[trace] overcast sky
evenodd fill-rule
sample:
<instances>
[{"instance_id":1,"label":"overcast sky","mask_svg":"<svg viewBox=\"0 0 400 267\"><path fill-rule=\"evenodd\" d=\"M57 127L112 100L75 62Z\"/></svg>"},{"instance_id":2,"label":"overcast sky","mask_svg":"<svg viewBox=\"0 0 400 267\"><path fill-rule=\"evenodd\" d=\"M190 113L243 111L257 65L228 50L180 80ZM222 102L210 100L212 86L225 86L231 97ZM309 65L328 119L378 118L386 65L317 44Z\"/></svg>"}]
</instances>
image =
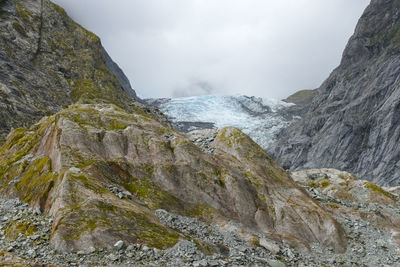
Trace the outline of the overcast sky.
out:
<instances>
[{"instance_id":1,"label":"overcast sky","mask_svg":"<svg viewBox=\"0 0 400 267\"><path fill-rule=\"evenodd\" d=\"M276 98L281 99L300 89L313 89L319 86L334 68L339 64L342 52L369 0L112 0L54 0L64 7L70 16L78 22L101 37L103 44L111 56L122 68L140 97L163 97L208 94L242 94Z\"/></svg>"}]
</instances>

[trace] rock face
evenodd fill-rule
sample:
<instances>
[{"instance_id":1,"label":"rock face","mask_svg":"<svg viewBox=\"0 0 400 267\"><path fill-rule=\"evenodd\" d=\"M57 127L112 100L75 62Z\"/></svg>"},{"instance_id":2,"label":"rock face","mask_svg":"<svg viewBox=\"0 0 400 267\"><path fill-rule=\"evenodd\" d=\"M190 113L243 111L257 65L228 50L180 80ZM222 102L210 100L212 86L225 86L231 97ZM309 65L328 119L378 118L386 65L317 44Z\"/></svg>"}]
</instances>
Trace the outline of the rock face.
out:
<instances>
[{"instance_id":1,"label":"rock face","mask_svg":"<svg viewBox=\"0 0 400 267\"><path fill-rule=\"evenodd\" d=\"M11 129L22 126L27 127L44 116L55 113L77 101L86 102L90 101L114 103L126 109L136 96L125 76L104 50L98 37L74 22L68 17L63 9L48 0L2 0L0 4L0 141L2 141Z\"/></svg>"},{"instance_id":2,"label":"rock face","mask_svg":"<svg viewBox=\"0 0 400 267\"><path fill-rule=\"evenodd\" d=\"M321 255L322 257L334 259L338 262L344 261L348 263L353 262L363 266L400 266L400 196L396 190L398 188L383 188L365 180L360 180L350 173L332 169L311 169L292 173L292 178L300 185L306 189L308 193L329 211L333 217L339 221L344 227L349 238L349 250L344 254L338 257L334 256ZM319 252L315 252L313 256L318 257ZM331 261L327 266L334 265Z\"/></svg>"},{"instance_id":3,"label":"rock face","mask_svg":"<svg viewBox=\"0 0 400 267\"><path fill-rule=\"evenodd\" d=\"M225 128L217 132L209 145L213 147L212 154L205 154L185 136L160 123L144 112L127 113L113 105L105 104L77 104L54 115L43 119L29 130L18 128L11 133L0 150L0 177L1 191L9 197L17 196L31 205L54 217L51 243L60 251L85 250L91 247L107 247L121 240L126 244L145 243L153 247L162 248L174 245L184 235L161 224L153 212L160 208L174 213L226 226L229 221L238 223L248 231L266 235L301 248L307 248L314 242L341 252L346 249L346 241L342 227L301 189L295 185L288 173L271 160L264 151L247 136L235 128Z\"/></svg>"},{"instance_id":4,"label":"rock face","mask_svg":"<svg viewBox=\"0 0 400 267\"><path fill-rule=\"evenodd\" d=\"M400 17L398 12L400 8L400 2L395 0L373 0L362 16L344 52L340 66L334 70L328 79L322 84L302 120L295 123L283 131L278 141L271 152L277 161L293 171L303 168L330 167L349 171L359 176L383 185L393 185L400 184L400 82L398 78L400 74Z\"/></svg>"}]
</instances>

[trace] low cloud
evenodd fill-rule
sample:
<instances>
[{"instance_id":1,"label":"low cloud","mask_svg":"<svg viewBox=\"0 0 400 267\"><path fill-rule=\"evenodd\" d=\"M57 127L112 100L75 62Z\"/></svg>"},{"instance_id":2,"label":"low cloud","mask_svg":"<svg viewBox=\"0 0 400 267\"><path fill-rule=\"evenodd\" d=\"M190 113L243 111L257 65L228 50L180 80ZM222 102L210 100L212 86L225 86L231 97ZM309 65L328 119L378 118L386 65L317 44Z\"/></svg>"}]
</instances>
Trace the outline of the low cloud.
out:
<instances>
[{"instance_id":1,"label":"low cloud","mask_svg":"<svg viewBox=\"0 0 400 267\"><path fill-rule=\"evenodd\" d=\"M170 0L166 1L154 0L55 0L77 21L100 36L105 47L129 77L139 96L146 97L164 97L211 93L226 94L243 94L267 97L282 98L298 90L318 87L334 68L339 64L342 52L369 0L217 0ZM192 77L199 77L196 82L191 81Z\"/></svg>"},{"instance_id":2,"label":"low cloud","mask_svg":"<svg viewBox=\"0 0 400 267\"><path fill-rule=\"evenodd\" d=\"M183 88L177 89L173 91L172 96L173 97L182 97L195 96L208 95L216 93L216 91L210 83L206 81L198 81L189 84Z\"/></svg>"}]
</instances>

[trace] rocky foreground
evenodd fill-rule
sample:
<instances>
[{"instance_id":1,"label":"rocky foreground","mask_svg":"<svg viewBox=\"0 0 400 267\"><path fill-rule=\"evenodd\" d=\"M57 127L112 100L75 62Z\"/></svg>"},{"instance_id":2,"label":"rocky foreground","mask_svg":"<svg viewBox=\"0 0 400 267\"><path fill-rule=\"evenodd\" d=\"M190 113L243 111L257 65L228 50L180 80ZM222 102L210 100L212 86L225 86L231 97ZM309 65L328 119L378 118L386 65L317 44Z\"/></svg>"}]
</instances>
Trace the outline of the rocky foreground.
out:
<instances>
[{"instance_id":1,"label":"rocky foreground","mask_svg":"<svg viewBox=\"0 0 400 267\"><path fill-rule=\"evenodd\" d=\"M53 219L41 214L40 210L31 208L20 200L0 198L0 212L3 216L0 221L0 264L16 266L36 264L51 264L55 266L107 266L111 265L134 266L269 266L277 267L284 266L400 266L400 257L398 233L400 213L398 195L385 190L378 192L367 188L355 187L353 183L366 183L347 173L329 169L303 171L293 174L296 180L301 182L312 196L331 211L343 226L349 238L349 246L345 253L337 254L316 244L311 245L309 252L300 252L294 247L262 238L248 241L242 239L235 231L202 222L196 219L180 216L160 209L155 212L161 223L188 236L193 236L196 240L182 240L170 248L162 250L139 244L127 244L122 241L111 243L108 249L92 247L87 251L78 251L71 253L64 253L56 251L49 242ZM334 196L328 191L339 182L353 184L352 190L358 200ZM380 201L360 201L368 197L384 194ZM373 216L367 217L363 214L374 214L380 209L383 214L378 222ZM233 223L229 227L234 230L239 226ZM388 200L397 196L397 203ZM209 246L214 246L214 251Z\"/></svg>"},{"instance_id":2,"label":"rocky foreground","mask_svg":"<svg viewBox=\"0 0 400 267\"><path fill-rule=\"evenodd\" d=\"M102 189L93 179L93 174L84 174L91 169L69 167L67 173L92 176L85 180L81 177L77 182L85 185L80 192L86 195L81 205L97 199L95 195L100 193L108 200L140 206L154 222L153 230L157 234L162 230L166 236L153 239L145 239L146 235L137 238L124 236L115 231L112 239L108 233L100 234L98 228L103 229L103 221L86 211L86 216L79 217L80 206L69 206L67 201L61 209L63 217L50 212L45 208L48 204L31 208L26 204L11 197L18 191L4 191L0 202L0 213L5 215L1 218L0 264L53 264L59 266L105 266L109 265L162 266L352 266L400 266L400 205L398 188L382 188L366 181L360 180L348 173L330 169L310 170L292 173L292 178L317 205L321 205L321 214L328 212L346 238L341 251L317 241L302 244L294 239L277 238L277 233L283 234L283 230L275 232L263 232L245 225L236 219L217 220L204 217L199 210L184 214L176 210L155 204L149 194L141 198L138 190L128 190L115 183L109 183ZM221 133L217 130L191 132L187 140L198 147L206 155L214 157L218 154L218 139ZM85 220L67 231L72 236L84 231L85 239L64 237L60 239L59 229L63 230L61 220L67 225L73 225L75 219ZM106 117L122 111L111 106L90 106L84 105L65 111L68 115L76 108L94 110L103 109ZM130 225L118 218L113 225L106 225L107 230L116 228L140 232L137 225ZM69 181L70 185L61 189L71 194L70 187L76 185L65 176L58 183ZM21 188L23 176L12 179L14 187ZM162 133L165 139L180 138L178 133ZM28 154L24 161L35 161L35 154ZM169 243L163 248L157 245L156 240ZM286 205L300 205L288 199ZM47 198L52 199L53 189L47 193ZM160 194L154 189L148 189L153 194ZM94 131L86 125L84 131ZM46 175L46 171L41 170L41 175ZM92 190L91 194L87 195L86 190ZM327 223L321 216L320 222ZM88 225L85 221L95 220ZM65 241L70 245L64 248ZM62 117L70 117L63 114L58 119ZM112 212L107 216L113 216Z\"/></svg>"},{"instance_id":3,"label":"rocky foreground","mask_svg":"<svg viewBox=\"0 0 400 267\"><path fill-rule=\"evenodd\" d=\"M102 48L99 38L72 21L63 9L47 0L1 0L0 8L0 172L0 266L48 265L63 266L150 266L400 266L400 217L398 188L382 188L372 183L357 179L351 174L330 169L310 170L290 173L270 158L262 148L244 133L232 127L183 134L173 129L162 113L138 100L126 78ZM381 4L384 9L390 1L374 0L372 8ZM376 48L382 48L387 39L376 40ZM253 112L270 113L268 109L260 111L256 100ZM398 116L393 117L390 125L397 125ZM334 151L325 147L319 151Z\"/></svg>"}]
</instances>

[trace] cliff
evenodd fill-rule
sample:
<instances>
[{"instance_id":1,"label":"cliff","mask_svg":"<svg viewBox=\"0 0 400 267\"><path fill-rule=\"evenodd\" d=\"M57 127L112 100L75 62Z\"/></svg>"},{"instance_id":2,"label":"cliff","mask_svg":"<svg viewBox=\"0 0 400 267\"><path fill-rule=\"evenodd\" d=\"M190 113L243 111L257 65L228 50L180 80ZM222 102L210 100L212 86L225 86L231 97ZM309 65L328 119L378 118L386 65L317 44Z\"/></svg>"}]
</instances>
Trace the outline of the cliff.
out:
<instances>
[{"instance_id":1,"label":"cliff","mask_svg":"<svg viewBox=\"0 0 400 267\"><path fill-rule=\"evenodd\" d=\"M313 168L330 167L349 171L367 179L382 185L400 185L400 144L400 82L398 78L400 74L400 18L398 13L400 9L400 2L393 0L373 0L367 8L359 21L354 34L351 38L346 48L340 65L321 86L317 91L302 120L292 124L289 128L285 129L271 151L275 159L286 167L292 170L307 168Z\"/></svg>"},{"instance_id":2,"label":"cliff","mask_svg":"<svg viewBox=\"0 0 400 267\"><path fill-rule=\"evenodd\" d=\"M2 0L0 4L0 140L1 142L11 129L23 126L28 127L44 116L53 114L77 101L84 102L98 102L113 103L123 108L132 110L136 96L124 74L103 49L99 38L70 19L62 8L47 0L31 0L27 1L13 0Z\"/></svg>"}]
</instances>

